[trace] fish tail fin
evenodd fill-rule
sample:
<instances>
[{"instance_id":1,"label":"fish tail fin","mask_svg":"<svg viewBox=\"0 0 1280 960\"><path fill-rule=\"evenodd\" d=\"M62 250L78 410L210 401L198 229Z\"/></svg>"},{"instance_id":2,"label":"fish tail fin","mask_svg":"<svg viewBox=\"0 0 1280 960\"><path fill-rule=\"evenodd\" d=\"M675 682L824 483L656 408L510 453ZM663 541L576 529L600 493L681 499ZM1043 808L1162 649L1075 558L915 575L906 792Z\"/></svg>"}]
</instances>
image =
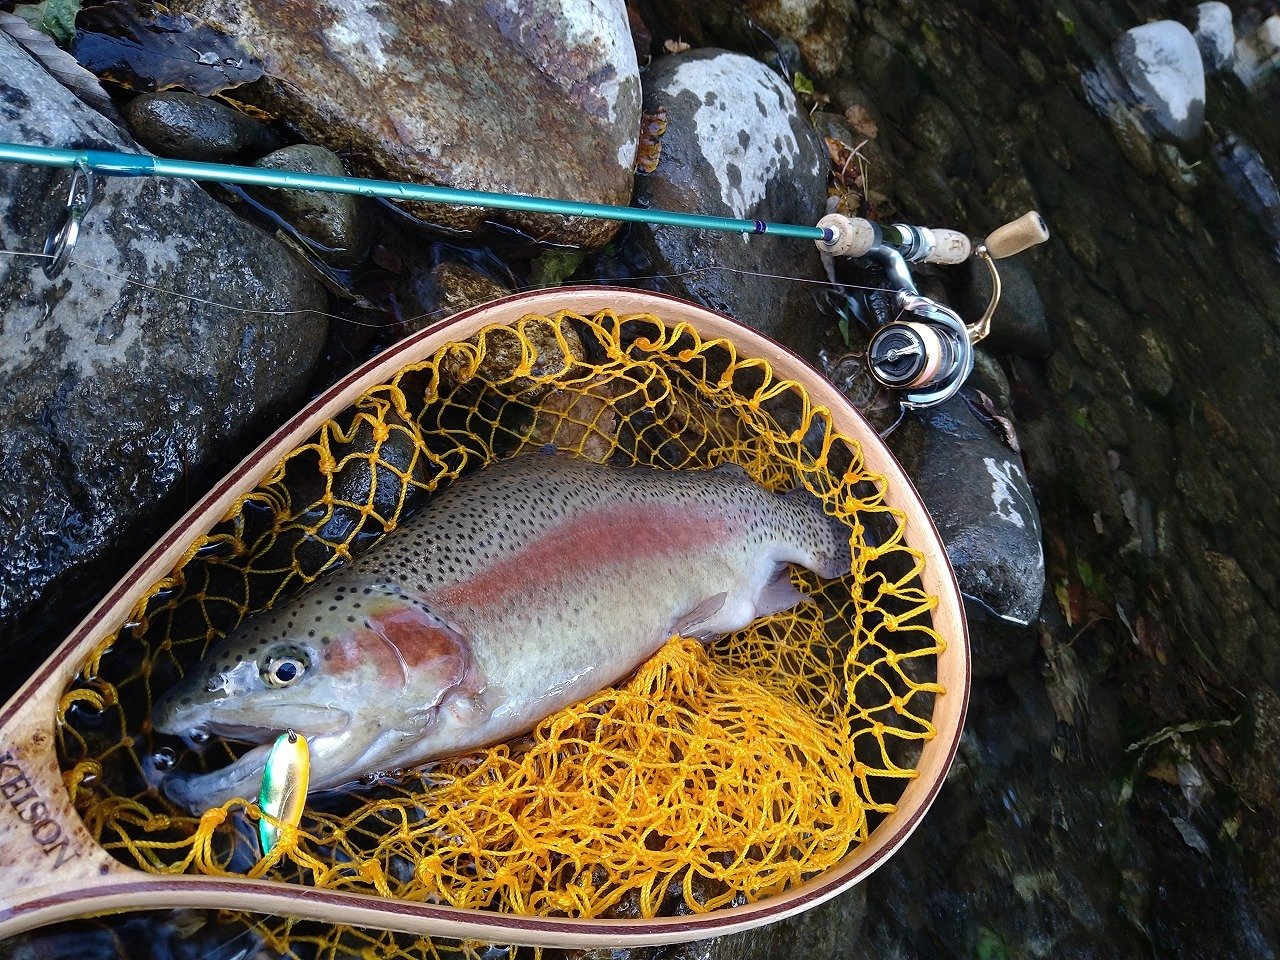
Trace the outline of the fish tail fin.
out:
<instances>
[{"instance_id":1,"label":"fish tail fin","mask_svg":"<svg viewBox=\"0 0 1280 960\"><path fill-rule=\"evenodd\" d=\"M824 578L835 578L849 573L852 565L849 528L842 522L826 513L821 499L800 485L783 496L783 500L799 513L801 520L797 531L802 537L802 542L811 556L803 563Z\"/></svg>"}]
</instances>

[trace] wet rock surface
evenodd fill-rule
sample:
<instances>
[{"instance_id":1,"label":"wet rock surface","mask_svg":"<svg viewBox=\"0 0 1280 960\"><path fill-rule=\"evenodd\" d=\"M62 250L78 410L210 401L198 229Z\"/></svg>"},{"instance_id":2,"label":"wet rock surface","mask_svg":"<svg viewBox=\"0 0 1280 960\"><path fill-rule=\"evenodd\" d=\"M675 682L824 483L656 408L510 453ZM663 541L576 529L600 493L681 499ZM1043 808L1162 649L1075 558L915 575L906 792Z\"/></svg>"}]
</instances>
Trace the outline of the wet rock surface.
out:
<instances>
[{"instance_id":1,"label":"wet rock surface","mask_svg":"<svg viewBox=\"0 0 1280 960\"><path fill-rule=\"evenodd\" d=\"M506 5L432 4L429 17L415 0L396 0L372 6L352 0L326 5L265 6L241 0L183 0L173 8L206 18L235 35L251 38L267 73L256 85L235 89L236 96L289 120L310 140L351 158L353 173L380 178L607 203L628 202L639 126L639 80L622 0L599 4L578 0L521 0ZM492 215L540 239L591 246L603 245L617 227L609 222L512 213ZM420 205L413 212L426 219L462 230L477 230L489 214L476 209Z\"/></svg>"},{"instance_id":2,"label":"wet rock surface","mask_svg":"<svg viewBox=\"0 0 1280 960\"><path fill-rule=\"evenodd\" d=\"M653 63L644 76L646 113L665 108L668 120L658 167L637 187L643 203L654 207L735 218L813 224L825 213L826 156L822 144L805 119L785 81L758 60L713 48L662 58ZM832 313L826 293L761 274L824 279L819 256L812 244L782 243L763 237L638 224L629 228L618 259L607 267L607 277L659 274L655 287L731 315L813 359L826 317Z\"/></svg>"},{"instance_id":3,"label":"wet rock surface","mask_svg":"<svg viewBox=\"0 0 1280 960\"><path fill-rule=\"evenodd\" d=\"M890 445L915 484L938 527L962 591L1000 617L1027 626L1040 610L1045 574L1038 510L1020 458L1002 435L1001 425L965 394L912 416L890 437Z\"/></svg>"},{"instance_id":4,"label":"wet rock surface","mask_svg":"<svg viewBox=\"0 0 1280 960\"><path fill-rule=\"evenodd\" d=\"M1231 10L1225 3L1214 0L1196 6L1192 20L1192 31L1207 71L1216 72L1226 67L1234 54L1235 34Z\"/></svg>"},{"instance_id":5,"label":"wet rock surface","mask_svg":"<svg viewBox=\"0 0 1280 960\"><path fill-rule=\"evenodd\" d=\"M0 510L0 648L12 670L4 697L78 620L82 605L110 585L200 489L268 431L303 394L327 330L323 317L307 313L266 316L210 305L209 300L263 311L324 310L325 297L276 241L238 219L193 184L111 178L99 184L99 200L84 220L73 263L55 281L46 280L33 259L0 258L0 391L6 411L0 429L4 508ZM4 36L0 41L0 140L136 150L116 128L73 97ZM65 196L67 176L57 170L0 166L0 247L37 251ZM151 286L128 284L126 276Z\"/></svg>"},{"instance_id":6,"label":"wet rock surface","mask_svg":"<svg viewBox=\"0 0 1280 960\"><path fill-rule=\"evenodd\" d=\"M153 152L163 156L199 161L220 162L256 157L282 146L281 141L262 124L225 104L179 90L139 95L126 105L124 115L136 140Z\"/></svg>"},{"instance_id":7,"label":"wet rock surface","mask_svg":"<svg viewBox=\"0 0 1280 960\"><path fill-rule=\"evenodd\" d=\"M1115 43L1114 54L1120 72L1147 114L1147 118L1160 134L1177 143L1189 142L1199 135L1204 120L1205 100L1204 68L1195 38L1181 23L1165 20L1128 29Z\"/></svg>"},{"instance_id":8,"label":"wet rock surface","mask_svg":"<svg viewBox=\"0 0 1280 960\"><path fill-rule=\"evenodd\" d=\"M1016 258L998 263L1001 286L1001 298L992 319L991 330L983 345L988 348L1012 354L1033 357L1046 357L1052 352L1052 342L1046 318L1045 306L1034 279L1026 264ZM990 300L992 285L989 271L983 262L974 257L965 265L970 279L961 301L966 319L972 322L982 315Z\"/></svg>"},{"instance_id":9,"label":"wet rock surface","mask_svg":"<svg viewBox=\"0 0 1280 960\"><path fill-rule=\"evenodd\" d=\"M307 240L314 244L321 259L339 268L355 267L364 259L371 241L370 212L365 198L348 194L257 188L249 192L277 213ZM262 168L340 177L345 176L347 172L340 158L327 148L309 144L299 144L281 148L257 160L253 165Z\"/></svg>"}]
</instances>

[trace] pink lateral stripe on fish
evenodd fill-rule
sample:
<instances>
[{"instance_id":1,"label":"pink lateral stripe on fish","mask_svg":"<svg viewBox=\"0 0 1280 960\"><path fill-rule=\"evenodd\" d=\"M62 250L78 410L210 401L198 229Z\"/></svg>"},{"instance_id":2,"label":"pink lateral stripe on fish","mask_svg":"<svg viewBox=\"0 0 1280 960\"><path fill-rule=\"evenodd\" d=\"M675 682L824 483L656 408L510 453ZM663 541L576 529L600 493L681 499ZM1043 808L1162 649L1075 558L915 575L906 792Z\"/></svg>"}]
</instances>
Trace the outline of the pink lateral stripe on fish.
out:
<instances>
[{"instance_id":1,"label":"pink lateral stripe on fish","mask_svg":"<svg viewBox=\"0 0 1280 960\"><path fill-rule=\"evenodd\" d=\"M512 602L530 589L558 586L606 565L624 562L657 562L698 546L714 542L725 535L724 525L711 515L701 516L691 509L682 511L666 506L629 506L614 511L599 510L571 518L514 554L497 560L470 579L433 594L433 600L446 606L500 604Z\"/></svg>"},{"instance_id":2,"label":"pink lateral stripe on fish","mask_svg":"<svg viewBox=\"0 0 1280 960\"><path fill-rule=\"evenodd\" d=\"M249 620L211 649L205 659L154 706L153 727L197 745L216 735L261 744L227 767L199 775L173 771L162 784L170 798L194 811L256 793L269 745L282 730L294 729L308 736L312 754L311 791L329 790L374 773L402 769L519 736L550 714L622 679L677 633L709 638L743 628L755 619L803 601L786 573L791 562L830 578L850 571L849 529L823 513L817 500L803 491L777 496L754 484L739 467L684 472L607 466L540 452L501 461L462 477L360 559L321 578L297 597Z\"/></svg>"}]
</instances>

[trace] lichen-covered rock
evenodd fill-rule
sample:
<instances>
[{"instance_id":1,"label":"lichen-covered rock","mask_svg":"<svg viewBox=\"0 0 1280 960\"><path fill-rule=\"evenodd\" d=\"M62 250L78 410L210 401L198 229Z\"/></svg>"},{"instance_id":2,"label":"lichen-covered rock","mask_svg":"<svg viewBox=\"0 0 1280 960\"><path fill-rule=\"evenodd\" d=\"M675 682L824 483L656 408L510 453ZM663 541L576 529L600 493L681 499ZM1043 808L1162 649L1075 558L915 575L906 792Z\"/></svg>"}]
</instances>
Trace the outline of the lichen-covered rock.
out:
<instances>
[{"instance_id":1,"label":"lichen-covered rock","mask_svg":"<svg viewBox=\"0 0 1280 960\"><path fill-rule=\"evenodd\" d=\"M108 586L201 489L216 479L228 460L261 438L303 394L328 329L322 315L326 296L279 243L237 218L193 183L111 177L99 183L99 199L83 223L72 264L51 282L30 258L0 257L0 390L5 412L0 424L0 651L9 671L0 688L2 700L75 621L80 605ZM7 38L0 35L0 140L55 146L138 150L116 127L79 101ZM0 165L0 248L37 251L65 196L67 175L53 169Z\"/></svg>"},{"instance_id":2,"label":"lichen-covered rock","mask_svg":"<svg viewBox=\"0 0 1280 960\"><path fill-rule=\"evenodd\" d=\"M1045 582L1045 566L1038 509L1019 456L1009 446L996 425L984 423L962 395L910 418L890 438L890 444L915 484L937 526L953 566L961 591L1009 622L1025 625L1033 621L1040 609Z\"/></svg>"},{"instance_id":3,"label":"lichen-covered rock","mask_svg":"<svg viewBox=\"0 0 1280 960\"><path fill-rule=\"evenodd\" d=\"M1204 122L1205 100L1205 82L1204 67L1196 40L1185 26L1174 21L1162 20L1129 29L1116 40L1113 50L1118 70L1143 108L1147 119L1159 135L1176 143L1189 143L1199 135Z\"/></svg>"},{"instance_id":4,"label":"lichen-covered rock","mask_svg":"<svg viewBox=\"0 0 1280 960\"><path fill-rule=\"evenodd\" d=\"M283 142L260 122L223 103L181 91L169 91L141 94L124 107L124 115L135 138L150 150L163 156L199 161L216 162L260 155L281 146Z\"/></svg>"},{"instance_id":5,"label":"lichen-covered rock","mask_svg":"<svg viewBox=\"0 0 1280 960\"><path fill-rule=\"evenodd\" d=\"M703 49L656 60L644 77L646 113L665 108L668 120L657 168L640 186L644 202L658 208L742 219L814 224L825 212L826 150L798 107L793 93L781 77L755 59L720 50ZM739 319L808 357L816 356L818 334L831 312L825 294L813 292L812 285L774 278L778 276L826 279L814 245L781 238L638 224L629 231L620 258L609 267L621 280L641 274L660 274L657 288L694 300Z\"/></svg>"},{"instance_id":6,"label":"lichen-covered rock","mask_svg":"<svg viewBox=\"0 0 1280 960\"><path fill-rule=\"evenodd\" d=\"M234 35L249 38L266 71L262 80L232 93L290 121L312 142L327 146L347 158L355 173L379 178L617 204L629 201L640 120L638 68L623 0L508 0L486 4L389 0L376 4L347 0L330 3L259 4L245 0L182 0L170 6L206 18ZM461 230L477 230L489 216L543 239L589 246L603 245L617 228L612 222L420 204L412 207L418 216Z\"/></svg>"},{"instance_id":7,"label":"lichen-covered rock","mask_svg":"<svg viewBox=\"0 0 1280 960\"><path fill-rule=\"evenodd\" d=\"M371 221L367 199L355 195L269 188L256 188L251 191L255 197L273 209L304 237L320 246L319 255L325 262L340 268L350 268L358 265L365 257L371 240ZM340 158L329 149L311 144L285 146L259 159L254 165L262 168L341 177L347 174Z\"/></svg>"}]
</instances>

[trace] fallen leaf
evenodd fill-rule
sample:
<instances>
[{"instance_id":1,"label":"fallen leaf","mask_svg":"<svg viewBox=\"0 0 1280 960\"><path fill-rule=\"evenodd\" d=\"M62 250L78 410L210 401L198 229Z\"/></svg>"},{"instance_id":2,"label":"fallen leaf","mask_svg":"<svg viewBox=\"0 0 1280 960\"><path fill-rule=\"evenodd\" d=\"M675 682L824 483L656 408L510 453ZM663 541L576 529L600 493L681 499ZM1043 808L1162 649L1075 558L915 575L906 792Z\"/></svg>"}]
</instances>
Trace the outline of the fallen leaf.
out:
<instances>
[{"instance_id":1,"label":"fallen leaf","mask_svg":"<svg viewBox=\"0 0 1280 960\"><path fill-rule=\"evenodd\" d=\"M659 106L654 112L642 114L640 135L635 168L637 172L652 173L657 169L661 156L662 138L667 128L667 112L665 106Z\"/></svg>"},{"instance_id":2,"label":"fallen leaf","mask_svg":"<svg viewBox=\"0 0 1280 960\"><path fill-rule=\"evenodd\" d=\"M868 139L876 139L878 132L878 127L867 108L861 105L856 104L845 110L845 119L856 132Z\"/></svg>"},{"instance_id":3,"label":"fallen leaf","mask_svg":"<svg viewBox=\"0 0 1280 960\"><path fill-rule=\"evenodd\" d=\"M237 39L190 14L171 15L158 9L120 0L110 1L81 11L71 52L78 62L100 77L129 89L148 92L178 88L206 96L255 81L263 75L263 65L246 50Z\"/></svg>"}]
</instances>

